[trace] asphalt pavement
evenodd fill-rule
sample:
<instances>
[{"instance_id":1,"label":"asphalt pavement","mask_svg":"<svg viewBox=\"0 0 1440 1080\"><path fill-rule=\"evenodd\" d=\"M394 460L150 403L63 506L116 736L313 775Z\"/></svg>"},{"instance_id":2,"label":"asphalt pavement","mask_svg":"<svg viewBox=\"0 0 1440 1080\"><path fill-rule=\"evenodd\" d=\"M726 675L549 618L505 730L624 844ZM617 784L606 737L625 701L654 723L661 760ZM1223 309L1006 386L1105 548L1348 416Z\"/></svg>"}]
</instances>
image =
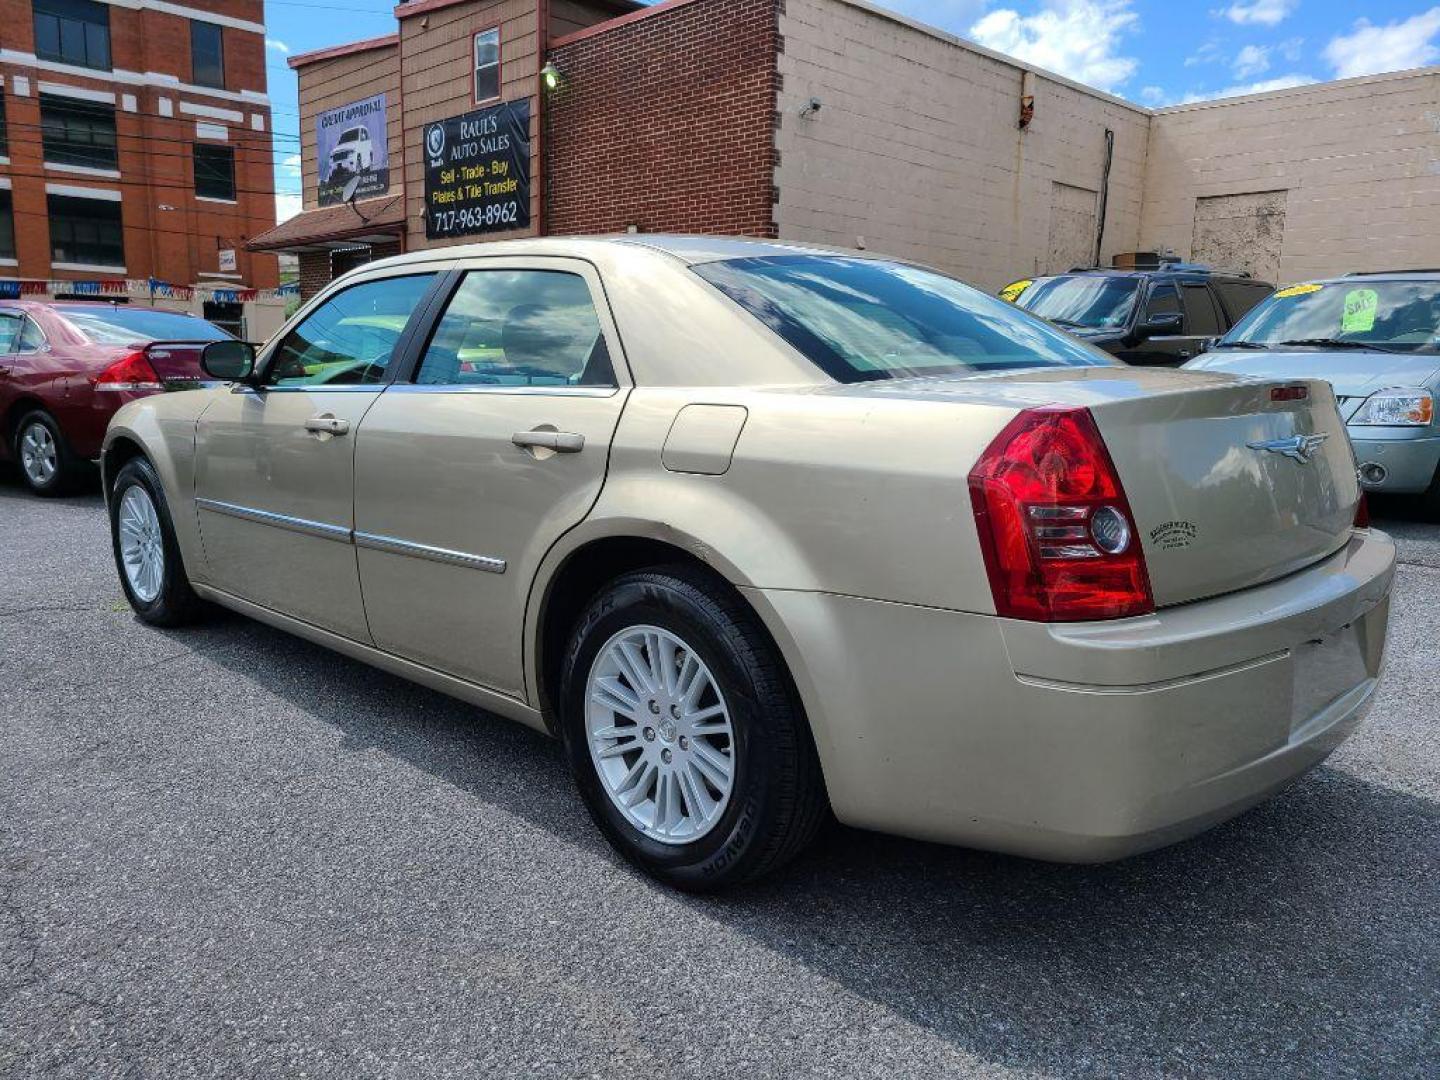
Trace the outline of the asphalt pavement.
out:
<instances>
[{"instance_id":1,"label":"asphalt pavement","mask_svg":"<svg viewBox=\"0 0 1440 1080\"><path fill-rule=\"evenodd\" d=\"M579 806L556 746L529 731L231 614L181 632L154 631L133 619L117 582L100 495L41 501L0 477L0 1076L783 1077L1090 1076L1437 1077L1440 1064L1440 527L1384 518L1402 545L1387 676L1369 722L1324 766L1268 804L1189 843L1106 867L1056 866L830 828L815 850L775 879L718 898L687 898L646 880L613 856Z\"/></svg>"}]
</instances>

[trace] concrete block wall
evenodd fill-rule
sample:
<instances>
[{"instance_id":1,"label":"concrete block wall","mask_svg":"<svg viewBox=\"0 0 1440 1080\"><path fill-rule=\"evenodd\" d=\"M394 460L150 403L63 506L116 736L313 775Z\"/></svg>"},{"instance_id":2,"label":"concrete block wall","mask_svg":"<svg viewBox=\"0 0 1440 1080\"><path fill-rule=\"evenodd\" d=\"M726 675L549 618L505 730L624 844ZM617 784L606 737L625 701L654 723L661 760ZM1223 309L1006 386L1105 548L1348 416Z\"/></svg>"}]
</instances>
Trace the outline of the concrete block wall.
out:
<instances>
[{"instance_id":1,"label":"concrete block wall","mask_svg":"<svg viewBox=\"0 0 1440 1080\"><path fill-rule=\"evenodd\" d=\"M1278 279L1284 282L1361 270L1440 266L1440 67L1302 87L1250 97L1158 110L1152 121L1141 226L1142 243L1189 256L1195 239L1196 199L1283 190L1286 194Z\"/></svg>"},{"instance_id":2,"label":"concrete block wall","mask_svg":"<svg viewBox=\"0 0 1440 1080\"><path fill-rule=\"evenodd\" d=\"M547 233L619 232L632 225L643 231L718 233L774 237L774 202L777 0L682 0L611 25L557 39L550 52L565 80L547 104Z\"/></svg>"},{"instance_id":3,"label":"concrete block wall","mask_svg":"<svg viewBox=\"0 0 1440 1080\"><path fill-rule=\"evenodd\" d=\"M1069 267L1049 266L1054 181L1099 193L1106 127L1115 132L1103 256L1137 247L1150 112L1089 88L1035 73L1026 87L1026 65L855 0L785 0L779 21L781 37L776 221L780 238L868 249L926 262L990 290L1021 276ZM1035 116L1026 131L1018 127L1023 86L1035 94ZM800 111L812 96L821 100L820 112L803 119Z\"/></svg>"}]
</instances>

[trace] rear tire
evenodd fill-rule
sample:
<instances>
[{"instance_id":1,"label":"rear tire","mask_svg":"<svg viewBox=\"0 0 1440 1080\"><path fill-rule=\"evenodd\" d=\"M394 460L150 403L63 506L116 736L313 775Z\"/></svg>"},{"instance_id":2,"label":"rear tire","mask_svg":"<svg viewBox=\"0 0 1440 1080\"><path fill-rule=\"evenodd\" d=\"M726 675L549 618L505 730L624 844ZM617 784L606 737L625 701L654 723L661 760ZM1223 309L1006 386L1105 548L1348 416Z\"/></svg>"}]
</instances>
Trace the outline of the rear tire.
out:
<instances>
[{"instance_id":1,"label":"rear tire","mask_svg":"<svg viewBox=\"0 0 1440 1080\"><path fill-rule=\"evenodd\" d=\"M71 452L56 420L47 412L37 409L23 416L15 430L12 449L22 477L32 492L43 497L53 497L71 492L86 474L86 463Z\"/></svg>"},{"instance_id":2,"label":"rear tire","mask_svg":"<svg viewBox=\"0 0 1440 1080\"><path fill-rule=\"evenodd\" d=\"M819 763L809 728L783 662L753 613L725 583L686 565L629 573L609 585L580 616L563 659L559 727L580 794L599 828L622 855L652 876L686 891L714 891L762 876L787 863L809 843L825 817L827 805Z\"/></svg>"},{"instance_id":3,"label":"rear tire","mask_svg":"<svg viewBox=\"0 0 1440 1080\"><path fill-rule=\"evenodd\" d=\"M1440 467L1436 473L1426 491L1417 497L1416 504L1419 516L1427 522L1440 522Z\"/></svg>"},{"instance_id":4,"label":"rear tire","mask_svg":"<svg viewBox=\"0 0 1440 1080\"><path fill-rule=\"evenodd\" d=\"M188 581L160 480L152 465L141 456L126 462L116 474L108 502L114 555L122 586L131 606L142 621L159 627L176 627L195 621L205 608Z\"/></svg>"}]
</instances>

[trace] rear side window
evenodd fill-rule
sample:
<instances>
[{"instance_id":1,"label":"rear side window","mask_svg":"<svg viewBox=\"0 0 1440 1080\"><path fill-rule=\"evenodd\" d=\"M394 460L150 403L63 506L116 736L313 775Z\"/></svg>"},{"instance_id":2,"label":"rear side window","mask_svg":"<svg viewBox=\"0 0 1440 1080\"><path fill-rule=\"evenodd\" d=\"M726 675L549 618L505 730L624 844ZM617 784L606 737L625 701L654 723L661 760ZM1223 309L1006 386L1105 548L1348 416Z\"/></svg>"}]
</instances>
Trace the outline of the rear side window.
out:
<instances>
[{"instance_id":1,"label":"rear side window","mask_svg":"<svg viewBox=\"0 0 1440 1080\"><path fill-rule=\"evenodd\" d=\"M414 311L433 283L433 273L369 281L340 291L315 308L280 342L265 378L268 385L325 388L331 386L384 383L398 343Z\"/></svg>"},{"instance_id":2,"label":"rear side window","mask_svg":"<svg viewBox=\"0 0 1440 1080\"><path fill-rule=\"evenodd\" d=\"M1229 282L1216 282L1214 286L1219 295L1222 305L1229 320L1232 325L1254 307L1269 296L1272 291L1271 286L1261 283Z\"/></svg>"},{"instance_id":3,"label":"rear side window","mask_svg":"<svg viewBox=\"0 0 1440 1080\"><path fill-rule=\"evenodd\" d=\"M1187 284L1182 286L1182 300L1185 317L1185 335L1203 337L1219 335L1222 331L1222 322L1208 287L1202 284Z\"/></svg>"},{"instance_id":4,"label":"rear side window","mask_svg":"<svg viewBox=\"0 0 1440 1080\"><path fill-rule=\"evenodd\" d=\"M1009 304L939 274L902 264L833 256L796 255L732 260L698 264L692 270L742 307L831 377L841 383L1039 367L1102 366L1117 362Z\"/></svg>"},{"instance_id":5,"label":"rear side window","mask_svg":"<svg viewBox=\"0 0 1440 1080\"><path fill-rule=\"evenodd\" d=\"M22 327L16 347L16 352L32 352L46 346L46 339L43 333L33 319L25 316L22 320Z\"/></svg>"},{"instance_id":6,"label":"rear side window","mask_svg":"<svg viewBox=\"0 0 1440 1080\"><path fill-rule=\"evenodd\" d=\"M450 301L423 356L415 382L430 385L517 387L614 386L616 381L601 326L585 280L574 273L536 270L482 270L469 272Z\"/></svg>"}]
</instances>

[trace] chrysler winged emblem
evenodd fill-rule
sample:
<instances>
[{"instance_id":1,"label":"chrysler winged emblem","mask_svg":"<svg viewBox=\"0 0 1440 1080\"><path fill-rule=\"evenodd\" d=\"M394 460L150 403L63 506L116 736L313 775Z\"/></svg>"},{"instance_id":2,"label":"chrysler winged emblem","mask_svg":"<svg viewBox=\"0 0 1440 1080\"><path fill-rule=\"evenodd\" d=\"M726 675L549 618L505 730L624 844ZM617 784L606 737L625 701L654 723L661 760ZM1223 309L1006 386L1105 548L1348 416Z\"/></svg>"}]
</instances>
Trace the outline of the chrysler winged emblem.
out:
<instances>
[{"instance_id":1,"label":"chrysler winged emblem","mask_svg":"<svg viewBox=\"0 0 1440 1080\"><path fill-rule=\"evenodd\" d=\"M1320 448L1329 438L1329 433L1317 433L1309 435L1297 435L1287 438L1248 442L1246 447L1256 450L1262 450L1282 455L1303 464L1309 463Z\"/></svg>"}]
</instances>

